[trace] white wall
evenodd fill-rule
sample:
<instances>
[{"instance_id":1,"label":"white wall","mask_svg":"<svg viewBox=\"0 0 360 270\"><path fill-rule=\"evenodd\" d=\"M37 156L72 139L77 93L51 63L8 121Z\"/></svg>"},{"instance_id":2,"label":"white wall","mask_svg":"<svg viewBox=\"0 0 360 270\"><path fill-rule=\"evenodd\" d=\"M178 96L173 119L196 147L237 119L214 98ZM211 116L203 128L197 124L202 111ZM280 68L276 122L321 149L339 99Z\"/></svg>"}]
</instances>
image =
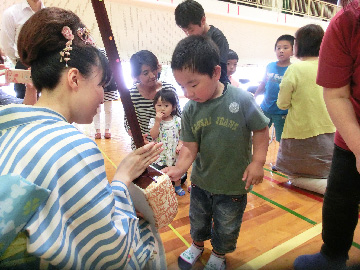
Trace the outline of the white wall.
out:
<instances>
[{"instance_id":1,"label":"white wall","mask_svg":"<svg viewBox=\"0 0 360 270\"><path fill-rule=\"evenodd\" d=\"M263 65L268 62L275 60L274 43L279 35L286 34L294 34L297 28L309 23L319 23L326 29L327 23L323 21L282 14L274 11L259 9L212 0L198 0L204 7L208 23L213 25L222 30L228 40L231 49L235 50L239 54L241 64L258 64ZM174 9L181 0L105 0L121 60L128 60L132 54L141 49L148 49L155 53L161 62L165 64L169 62L174 48L179 40L185 37L183 32L176 26L174 18ZM91 31L99 46L103 46L90 0L43 0L47 7L54 6L72 10L81 18ZM3 10L14 3L22 2L20 0L1 0L0 19Z\"/></svg>"}]
</instances>

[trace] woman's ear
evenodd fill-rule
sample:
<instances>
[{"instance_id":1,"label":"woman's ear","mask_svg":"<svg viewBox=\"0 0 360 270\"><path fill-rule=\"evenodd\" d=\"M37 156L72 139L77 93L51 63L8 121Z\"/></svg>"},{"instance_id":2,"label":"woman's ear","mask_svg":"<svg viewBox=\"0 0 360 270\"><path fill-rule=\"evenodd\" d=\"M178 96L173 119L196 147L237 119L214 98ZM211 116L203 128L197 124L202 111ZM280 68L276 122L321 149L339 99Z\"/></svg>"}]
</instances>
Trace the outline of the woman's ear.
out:
<instances>
[{"instance_id":1,"label":"woman's ear","mask_svg":"<svg viewBox=\"0 0 360 270\"><path fill-rule=\"evenodd\" d=\"M67 81L71 89L77 90L79 86L80 78L81 75L78 69L76 68L70 68L67 72Z\"/></svg>"}]
</instances>

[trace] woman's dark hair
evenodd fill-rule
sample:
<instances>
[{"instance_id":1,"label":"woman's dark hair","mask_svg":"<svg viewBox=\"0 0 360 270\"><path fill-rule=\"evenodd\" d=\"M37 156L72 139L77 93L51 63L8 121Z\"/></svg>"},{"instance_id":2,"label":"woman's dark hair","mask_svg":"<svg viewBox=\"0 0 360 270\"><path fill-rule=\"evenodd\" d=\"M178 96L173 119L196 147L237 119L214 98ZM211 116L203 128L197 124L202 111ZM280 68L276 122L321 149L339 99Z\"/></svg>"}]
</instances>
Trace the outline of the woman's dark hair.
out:
<instances>
[{"instance_id":1,"label":"woman's dark hair","mask_svg":"<svg viewBox=\"0 0 360 270\"><path fill-rule=\"evenodd\" d=\"M131 74L133 78L134 78L138 77L141 73L142 67L143 65L147 65L153 70L151 71L158 69L158 67L159 63L157 57L150 51L146 50L142 50L132 55L130 59L131 70Z\"/></svg>"},{"instance_id":2,"label":"woman's dark hair","mask_svg":"<svg viewBox=\"0 0 360 270\"><path fill-rule=\"evenodd\" d=\"M188 69L192 72L197 72L201 74L206 74L211 77L213 76L215 67L220 64L220 59L218 46L210 39L207 37L195 35L196 36L189 36L180 41L177 45L174 51L172 56L171 67L174 70L179 70Z\"/></svg>"},{"instance_id":3,"label":"woman's dark hair","mask_svg":"<svg viewBox=\"0 0 360 270\"><path fill-rule=\"evenodd\" d=\"M228 60L239 60L239 58L236 52L230 49L229 48L228 55Z\"/></svg>"},{"instance_id":4,"label":"woman's dark hair","mask_svg":"<svg viewBox=\"0 0 360 270\"><path fill-rule=\"evenodd\" d=\"M203 7L197 2L193 0L185 0L176 7L175 12L175 20L177 25L182 28L186 28L191 24L197 25L201 26L201 21L202 19L205 15Z\"/></svg>"},{"instance_id":5,"label":"woman's dark hair","mask_svg":"<svg viewBox=\"0 0 360 270\"><path fill-rule=\"evenodd\" d=\"M162 89L157 92L154 98L153 105L155 106L160 97L161 99L161 101L165 101L171 103L173 107L173 111L172 111L171 115L176 115L180 117L180 113L178 109L179 105L178 107L179 102L178 97L175 91L171 90L166 90Z\"/></svg>"},{"instance_id":6,"label":"woman's dark hair","mask_svg":"<svg viewBox=\"0 0 360 270\"><path fill-rule=\"evenodd\" d=\"M295 34L296 50L296 57L300 58L301 57L315 57L319 56L320 46L324 35L324 31L321 26L314 24L308 24L298 29Z\"/></svg>"},{"instance_id":7,"label":"woman's dark hair","mask_svg":"<svg viewBox=\"0 0 360 270\"><path fill-rule=\"evenodd\" d=\"M31 67L31 75L35 87L40 91L44 88L51 90L55 88L59 83L62 72L67 68L65 61L60 62L60 52L65 48L67 40L62 33L63 26L68 26L71 30L74 36L72 43L70 54L70 60L66 62L69 68L77 68L82 75L86 78L90 75L94 66L98 67L104 72L100 84L105 85L110 81L111 75L107 59L96 47L86 44L77 34L77 30L84 26L77 15L71 11L65 10L60 8L52 7L42 9L34 14L23 26L20 32L18 40L18 51L21 61L26 65Z\"/></svg>"}]
</instances>

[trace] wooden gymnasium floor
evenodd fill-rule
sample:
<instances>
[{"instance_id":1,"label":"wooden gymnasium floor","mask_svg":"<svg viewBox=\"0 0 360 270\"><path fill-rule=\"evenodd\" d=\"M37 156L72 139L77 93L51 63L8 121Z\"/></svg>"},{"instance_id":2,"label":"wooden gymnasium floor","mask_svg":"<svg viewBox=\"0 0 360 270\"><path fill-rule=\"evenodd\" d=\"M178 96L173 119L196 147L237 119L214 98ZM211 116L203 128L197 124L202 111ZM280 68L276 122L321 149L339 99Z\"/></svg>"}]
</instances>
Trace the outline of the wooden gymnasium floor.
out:
<instances>
[{"instance_id":1,"label":"wooden gymnasium floor","mask_svg":"<svg viewBox=\"0 0 360 270\"><path fill-rule=\"evenodd\" d=\"M266 164L263 169L265 174L263 183L254 187L253 191L248 194L248 203L244 216L236 251L227 255L227 269L292 269L293 262L298 255L318 252L322 243L321 236L322 216L322 196L293 187L287 183L287 175L270 171L271 166L276 160L278 146L277 142L272 142L269 147ZM170 225L160 230L166 252L168 269L177 269L177 258L191 243L188 213L189 209L189 192L184 197L178 197L179 207L178 215ZM130 139L123 128L123 108L120 101L113 101L113 110L112 139L108 140L103 139L95 140L104 156L108 179L112 179L115 169L126 153L130 152ZM354 242L349 254L348 266L360 263L360 232L358 227L355 233ZM208 240L205 244L205 251L201 258L201 261L197 262L193 269L203 269L205 264L211 253L211 246ZM94 131L92 125L78 125L79 129L94 139Z\"/></svg>"}]
</instances>

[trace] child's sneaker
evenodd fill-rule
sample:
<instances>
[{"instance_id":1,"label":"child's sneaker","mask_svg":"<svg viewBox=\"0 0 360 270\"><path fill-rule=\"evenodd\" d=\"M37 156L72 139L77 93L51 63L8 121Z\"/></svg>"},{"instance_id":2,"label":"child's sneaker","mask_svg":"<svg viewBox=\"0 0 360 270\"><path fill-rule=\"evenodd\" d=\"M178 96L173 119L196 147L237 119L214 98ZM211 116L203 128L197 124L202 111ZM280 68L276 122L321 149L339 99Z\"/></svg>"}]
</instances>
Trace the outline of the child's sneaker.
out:
<instances>
[{"instance_id":1,"label":"child's sneaker","mask_svg":"<svg viewBox=\"0 0 360 270\"><path fill-rule=\"evenodd\" d=\"M178 265L181 270L187 270L192 268L192 267L196 262L202 254L204 250L204 248L201 248L194 245L194 242L190 247L181 254L178 259Z\"/></svg>"},{"instance_id":2,"label":"child's sneaker","mask_svg":"<svg viewBox=\"0 0 360 270\"><path fill-rule=\"evenodd\" d=\"M182 186L175 186L175 192L178 194L176 195L183 196L185 195L185 191L180 187Z\"/></svg>"},{"instance_id":3,"label":"child's sneaker","mask_svg":"<svg viewBox=\"0 0 360 270\"><path fill-rule=\"evenodd\" d=\"M226 268L226 262L225 257L219 256L215 254L212 252L210 257L206 265L205 266L204 270L225 270Z\"/></svg>"}]
</instances>

